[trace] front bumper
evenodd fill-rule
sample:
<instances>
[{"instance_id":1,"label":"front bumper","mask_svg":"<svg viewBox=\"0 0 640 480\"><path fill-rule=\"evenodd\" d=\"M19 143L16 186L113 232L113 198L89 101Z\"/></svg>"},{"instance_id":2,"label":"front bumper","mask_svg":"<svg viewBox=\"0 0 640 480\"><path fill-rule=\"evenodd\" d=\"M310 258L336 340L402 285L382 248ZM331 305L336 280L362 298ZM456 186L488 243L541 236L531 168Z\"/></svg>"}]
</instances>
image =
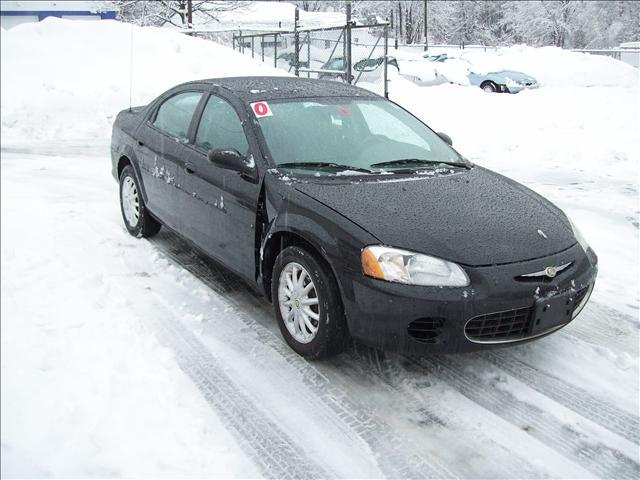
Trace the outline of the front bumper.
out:
<instances>
[{"instance_id":1,"label":"front bumper","mask_svg":"<svg viewBox=\"0 0 640 480\"><path fill-rule=\"evenodd\" d=\"M536 82L532 84L528 85L515 85L517 84L505 85L501 86L504 92L509 93L518 93L525 90L531 90L539 88L539 86Z\"/></svg>"},{"instance_id":2,"label":"front bumper","mask_svg":"<svg viewBox=\"0 0 640 480\"><path fill-rule=\"evenodd\" d=\"M577 244L562 252L545 258L504 265L481 267L464 267L471 281L469 286L460 288L414 286L387 282L365 277L361 273L345 274L341 280L345 311L352 336L363 343L379 348L413 354L465 352L509 344L523 343L556 331L572 320L571 310L587 301L593 287L597 270L597 257L591 249L586 255L581 247ZM548 302L553 304L567 299L567 318L545 318L538 305ZM516 278L521 275L543 271L546 267L563 265L572 264L554 278L542 277ZM501 333L493 338L481 335L495 326L496 332L506 332L498 326L500 322L519 326L513 335Z\"/></svg>"}]
</instances>

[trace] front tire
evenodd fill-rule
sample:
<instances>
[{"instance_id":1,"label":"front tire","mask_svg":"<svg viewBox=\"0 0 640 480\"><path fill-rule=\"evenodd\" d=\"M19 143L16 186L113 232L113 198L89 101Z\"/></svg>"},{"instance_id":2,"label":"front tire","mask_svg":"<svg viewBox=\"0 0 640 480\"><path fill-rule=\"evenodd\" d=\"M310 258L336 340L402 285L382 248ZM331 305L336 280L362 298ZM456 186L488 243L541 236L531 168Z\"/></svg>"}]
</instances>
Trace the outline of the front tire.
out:
<instances>
[{"instance_id":1,"label":"front tire","mask_svg":"<svg viewBox=\"0 0 640 480\"><path fill-rule=\"evenodd\" d=\"M274 265L271 286L274 309L280 330L288 345L298 354L309 359L325 358L341 352L347 344L349 336L339 291L331 271L306 250L296 246L285 248L278 256Z\"/></svg>"},{"instance_id":2,"label":"front tire","mask_svg":"<svg viewBox=\"0 0 640 480\"><path fill-rule=\"evenodd\" d=\"M494 93L498 91L498 88L496 84L490 81L486 81L481 85L481 89L485 92L490 93Z\"/></svg>"},{"instance_id":3,"label":"front tire","mask_svg":"<svg viewBox=\"0 0 640 480\"><path fill-rule=\"evenodd\" d=\"M145 205L138 182L133 169L131 165L127 165L122 171L120 177L120 203L122 216L125 226L130 234L138 238L143 237L150 237L158 233L162 225L151 216Z\"/></svg>"}]
</instances>

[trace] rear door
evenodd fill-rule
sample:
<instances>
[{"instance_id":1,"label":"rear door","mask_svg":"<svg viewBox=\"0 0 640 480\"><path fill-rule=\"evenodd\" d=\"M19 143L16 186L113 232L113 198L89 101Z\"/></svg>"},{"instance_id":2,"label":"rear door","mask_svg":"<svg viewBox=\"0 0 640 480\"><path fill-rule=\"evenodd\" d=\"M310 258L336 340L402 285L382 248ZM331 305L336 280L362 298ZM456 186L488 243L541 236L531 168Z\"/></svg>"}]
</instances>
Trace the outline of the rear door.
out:
<instances>
[{"instance_id":1,"label":"rear door","mask_svg":"<svg viewBox=\"0 0 640 480\"><path fill-rule=\"evenodd\" d=\"M166 225L176 230L180 230L181 226L178 202L179 197L178 193L181 183L185 161L185 148L196 109L203 96L203 92L194 90L176 93L164 99L158 104L138 130L137 155L147 197L147 204L150 211Z\"/></svg>"},{"instance_id":2,"label":"rear door","mask_svg":"<svg viewBox=\"0 0 640 480\"><path fill-rule=\"evenodd\" d=\"M255 278L255 225L259 188L257 172L253 158L253 150L258 147L247 136L248 130L238 114L239 104L235 106L228 100L212 93L203 108L195 131L188 161L189 165L184 176L182 201L185 214L184 231L186 236L199 246L233 270L250 280ZM255 175L245 175L221 167L210 162L207 157L208 150L219 149L234 149L246 156L248 164L254 163L252 171Z\"/></svg>"}]
</instances>

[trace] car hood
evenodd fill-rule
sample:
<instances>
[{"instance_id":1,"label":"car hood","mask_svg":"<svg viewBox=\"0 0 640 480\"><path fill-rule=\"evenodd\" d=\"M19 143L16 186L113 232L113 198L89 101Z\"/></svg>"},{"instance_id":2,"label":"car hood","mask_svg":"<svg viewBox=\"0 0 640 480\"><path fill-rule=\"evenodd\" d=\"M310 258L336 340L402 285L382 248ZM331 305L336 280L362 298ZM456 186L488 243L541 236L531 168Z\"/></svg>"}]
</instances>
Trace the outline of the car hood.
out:
<instances>
[{"instance_id":1,"label":"car hood","mask_svg":"<svg viewBox=\"0 0 640 480\"><path fill-rule=\"evenodd\" d=\"M575 242L571 227L561 210L524 186L488 170L475 166L471 170L445 175L428 177L416 176L360 181L323 181L293 184L297 190L318 201L349 219L378 239L382 244L428 254L470 266L505 264L551 255L572 246Z\"/></svg>"},{"instance_id":2,"label":"car hood","mask_svg":"<svg viewBox=\"0 0 640 480\"><path fill-rule=\"evenodd\" d=\"M491 72L492 75L497 75L517 81L535 81L534 78L521 72L504 70L505 71Z\"/></svg>"}]
</instances>

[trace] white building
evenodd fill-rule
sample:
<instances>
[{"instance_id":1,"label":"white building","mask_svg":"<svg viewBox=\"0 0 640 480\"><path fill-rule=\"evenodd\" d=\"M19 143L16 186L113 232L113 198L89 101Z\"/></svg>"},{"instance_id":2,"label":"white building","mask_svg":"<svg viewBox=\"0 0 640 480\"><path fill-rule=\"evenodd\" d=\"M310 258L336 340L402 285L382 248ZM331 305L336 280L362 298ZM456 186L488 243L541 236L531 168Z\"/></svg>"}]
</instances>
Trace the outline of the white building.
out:
<instances>
[{"instance_id":1,"label":"white building","mask_svg":"<svg viewBox=\"0 0 640 480\"><path fill-rule=\"evenodd\" d=\"M1 28L8 29L20 24L24 23L41 21L48 17L54 17L78 20L92 20L115 19L117 14L117 8L109 1L12 1L4 0L0 2L0 10Z\"/></svg>"},{"instance_id":2,"label":"white building","mask_svg":"<svg viewBox=\"0 0 640 480\"><path fill-rule=\"evenodd\" d=\"M640 41L636 41L634 42L628 42L620 44L619 49L621 50L620 55L620 60L633 66L640 69Z\"/></svg>"}]
</instances>

